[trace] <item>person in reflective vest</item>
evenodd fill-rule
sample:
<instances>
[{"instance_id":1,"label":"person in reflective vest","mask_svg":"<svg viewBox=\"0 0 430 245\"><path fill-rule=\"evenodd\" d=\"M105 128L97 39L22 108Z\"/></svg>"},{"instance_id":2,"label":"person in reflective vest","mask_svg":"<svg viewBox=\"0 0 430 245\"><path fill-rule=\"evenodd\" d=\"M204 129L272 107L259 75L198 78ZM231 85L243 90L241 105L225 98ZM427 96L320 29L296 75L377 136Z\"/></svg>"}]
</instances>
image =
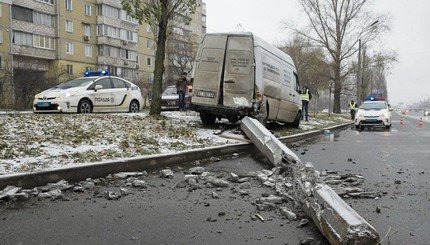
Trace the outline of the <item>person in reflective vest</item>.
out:
<instances>
[{"instance_id":1,"label":"person in reflective vest","mask_svg":"<svg viewBox=\"0 0 430 245\"><path fill-rule=\"evenodd\" d=\"M301 120L306 119L304 120L308 121L308 108L310 99L312 98L311 95L310 91L306 85L304 85L302 91L301 91L302 109Z\"/></svg>"},{"instance_id":2,"label":"person in reflective vest","mask_svg":"<svg viewBox=\"0 0 430 245\"><path fill-rule=\"evenodd\" d=\"M349 110L350 108L351 120L354 120L355 118L355 113L357 108L357 104L353 101L355 100L351 100L351 101L348 106Z\"/></svg>"}]
</instances>

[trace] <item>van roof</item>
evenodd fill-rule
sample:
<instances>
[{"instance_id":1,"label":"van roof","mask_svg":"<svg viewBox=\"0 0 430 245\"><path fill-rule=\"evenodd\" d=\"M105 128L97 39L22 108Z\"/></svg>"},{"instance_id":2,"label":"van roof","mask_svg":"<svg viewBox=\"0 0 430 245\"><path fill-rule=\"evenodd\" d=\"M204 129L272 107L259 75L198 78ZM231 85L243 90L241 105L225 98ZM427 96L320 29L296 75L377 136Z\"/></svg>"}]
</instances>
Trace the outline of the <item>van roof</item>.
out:
<instances>
[{"instance_id":1,"label":"van roof","mask_svg":"<svg viewBox=\"0 0 430 245\"><path fill-rule=\"evenodd\" d=\"M248 36L252 38L254 43L254 47L260 47L272 53L280 58L284 60L291 65L294 66L294 63L291 57L286 53L282 51L273 45L256 35L251 32L226 32L224 33L208 33L204 36L212 35L210 36L221 36L225 35L232 36Z\"/></svg>"}]
</instances>

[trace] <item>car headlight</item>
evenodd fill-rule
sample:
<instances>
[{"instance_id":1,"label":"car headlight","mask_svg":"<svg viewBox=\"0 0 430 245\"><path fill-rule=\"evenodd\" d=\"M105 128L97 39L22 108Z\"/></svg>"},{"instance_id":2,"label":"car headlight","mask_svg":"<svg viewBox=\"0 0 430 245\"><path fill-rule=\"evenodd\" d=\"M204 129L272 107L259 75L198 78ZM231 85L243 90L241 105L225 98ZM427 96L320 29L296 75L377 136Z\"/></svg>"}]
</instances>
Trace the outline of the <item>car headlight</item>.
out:
<instances>
[{"instance_id":1,"label":"car headlight","mask_svg":"<svg viewBox=\"0 0 430 245\"><path fill-rule=\"evenodd\" d=\"M73 96L77 94L77 92L69 93L71 92L65 92L67 93L62 93L57 96L57 98L65 98Z\"/></svg>"},{"instance_id":2,"label":"car headlight","mask_svg":"<svg viewBox=\"0 0 430 245\"><path fill-rule=\"evenodd\" d=\"M378 115L381 117L388 117L388 112L382 112Z\"/></svg>"},{"instance_id":3,"label":"car headlight","mask_svg":"<svg viewBox=\"0 0 430 245\"><path fill-rule=\"evenodd\" d=\"M358 111L356 115L356 117L363 117L363 112L362 111Z\"/></svg>"}]
</instances>

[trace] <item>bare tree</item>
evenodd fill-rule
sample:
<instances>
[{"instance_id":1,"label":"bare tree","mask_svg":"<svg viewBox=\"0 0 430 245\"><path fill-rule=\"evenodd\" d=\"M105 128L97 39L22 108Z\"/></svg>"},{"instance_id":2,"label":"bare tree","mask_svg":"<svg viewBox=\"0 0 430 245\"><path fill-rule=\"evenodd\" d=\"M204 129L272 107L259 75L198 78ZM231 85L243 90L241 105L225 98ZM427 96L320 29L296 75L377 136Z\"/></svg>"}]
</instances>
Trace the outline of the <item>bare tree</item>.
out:
<instances>
[{"instance_id":1,"label":"bare tree","mask_svg":"<svg viewBox=\"0 0 430 245\"><path fill-rule=\"evenodd\" d=\"M174 35L176 34L171 35L171 39L170 46L167 51L167 55L169 62L171 68L172 66L172 72L171 76L174 78L180 77L183 72L189 73L192 69L195 56L196 52L195 43L197 43L197 36L191 33L187 32L182 35Z\"/></svg>"},{"instance_id":2,"label":"bare tree","mask_svg":"<svg viewBox=\"0 0 430 245\"><path fill-rule=\"evenodd\" d=\"M277 46L282 50L287 53L292 57L298 73L300 83L309 87L313 95L313 107L315 113L319 99L320 91L328 89L330 78L330 74L328 69L325 69L328 65L325 59L324 52L320 47L312 46L306 39L299 35L295 35L287 43Z\"/></svg>"},{"instance_id":3,"label":"bare tree","mask_svg":"<svg viewBox=\"0 0 430 245\"><path fill-rule=\"evenodd\" d=\"M380 36L380 34L389 30L387 23L389 19L385 16L371 13L366 8L373 0L298 0L309 21L309 25L302 29L291 23L285 23L287 28L304 37L313 44L323 48L326 53L331 72L331 78L334 82L334 95L333 112L337 113L341 113L341 105L340 100L343 87L343 81L355 71L350 60L354 59L359 47L359 43L366 44Z\"/></svg>"},{"instance_id":4,"label":"bare tree","mask_svg":"<svg viewBox=\"0 0 430 245\"><path fill-rule=\"evenodd\" d=\"M175 18L180 19L183 23L188 24L191 20L191 15L195 12L197 5L197 0L122 0L123 9L134 18L138 19L141 24L144 20L152 27L157 45L155 61L154 78L152 93L152 98L150 110L150 115L157 116L161 114L161 99L163 76L165 68L164 66L166 42L167 38L167 33L169 21L171 21Z\"/></svg>"}]
</instances>

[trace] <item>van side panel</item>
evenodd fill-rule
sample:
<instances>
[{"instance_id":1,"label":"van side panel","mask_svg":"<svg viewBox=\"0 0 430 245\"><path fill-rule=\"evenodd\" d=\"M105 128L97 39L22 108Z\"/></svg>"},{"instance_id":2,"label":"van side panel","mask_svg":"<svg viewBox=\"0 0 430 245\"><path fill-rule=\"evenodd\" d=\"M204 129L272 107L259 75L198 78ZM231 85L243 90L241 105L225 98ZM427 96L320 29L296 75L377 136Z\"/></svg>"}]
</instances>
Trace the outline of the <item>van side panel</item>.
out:
<instances>
[{"instance_id":1,"label":"van side panel","mask_svg":"<svg viewBox=\"0 0 430 245\"><path fill-rule=\"evenodd\" d=\"M283 122L293 122L301 108L301 100L300 95L297 91L295 82L296 80L294 75L295 69L294 64L290 56L269 44L265 41L254 35L254 41L256 56L258 54L256 71L262 70L262 77L264 95L269 103L269 112L268 119Z\"/></svg>"},{"instance_id":2,"label":"van side panel","mask_svg":"<svg viewBox=\"0 0 430 245\"><path fill-rule=\"evenodd\" d=\"M193 87L193 92L192 103L217 106L219 104L221 80L222 70L223 72L224 57L227 39L227 35L206 35L200 46L196 62Z\"/></svg>"},{"instance_id":3,"label":"van side panel","mask_svg":"<svg viewBox=\"0 0 430 245\"><path fill-rule=\"evenodd\" d=\"M253 42L251 36L228 36L227 45L223 86L223 105L227 107L252 107L252 103L251 101L254 97L254 67Z\"/></svg>"},{"instance_id":4,"label":"van side panel","mask_svg":"<svg viewBox=\"0 0 430 245\"><path fill-rule=\"evenodd\" d=\"M261 54L261 68L263 72L263 94L269 102L269 113L268 120L276 120L280 104L280 99L282 94L280 89L281 79L281 60L261 47L262 56Z\"/></svg>"},{"instance_id":5,"label":"van side panel","mask_svg":"<svg viewBox=\"0 0 430 245\"><path fill-rule=\"evenodd\" d=\"M301 100L300 96L297 91L296 82L295 68L290 65L285 65L283 68L284 77L281 88L282 92L282 96L278 114L278 120L292 122L295 118L299 109L301 108Z\"/></svg>"}]
</instances>

